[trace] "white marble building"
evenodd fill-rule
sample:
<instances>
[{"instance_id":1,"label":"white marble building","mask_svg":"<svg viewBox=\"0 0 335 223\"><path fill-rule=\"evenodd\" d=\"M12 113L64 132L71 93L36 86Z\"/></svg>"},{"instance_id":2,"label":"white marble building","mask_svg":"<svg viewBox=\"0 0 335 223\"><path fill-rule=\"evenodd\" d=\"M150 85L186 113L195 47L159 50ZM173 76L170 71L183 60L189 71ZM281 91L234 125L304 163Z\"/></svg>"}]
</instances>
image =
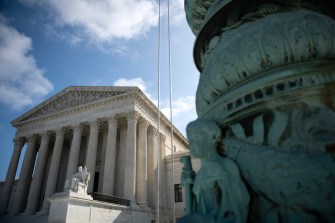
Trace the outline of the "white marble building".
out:
<instances>
[{"instance_id":1,"label":"white marble building","mask_svg":"<svg viewBox=\"0 0 335 223\"><path fill-rule=\"evenodd\" d=\"M78 165L86 166L91 175L87 191L88 193L97 192L102 194L129 200L131 205L126 211L131 213L131 208L136 206L137 210L144 210L154 216L156 208L157 194L157 169L160 170L160 211L165 220L171 221L174 198L174 191L171 172L170 165L166 165L165 158L174 150L175 154L187 152L188 143L185 137L174 126L172 149L170 140L171 130L171 124L161 112L160 130L157 131L157 123L158 109L138 87L114 87L69 87L60 92L12 121L12 125L17 129L14 141L14 148L0 199L0 216L27 216L37 213L48 213L50 208L49 199L56 193L63 191L64 184L76 171ZM15 188L14 181L20 156L24 156L22 166ZM98 205L99 201L91 201L90 206ZM182 213L183 207L178 206L178 213ZM158 148L160 148L160 160L157 159ZM122 222L131 222L124 218ZM114 208L107 205L109 210Z\"/></svg>"}]
</instances>

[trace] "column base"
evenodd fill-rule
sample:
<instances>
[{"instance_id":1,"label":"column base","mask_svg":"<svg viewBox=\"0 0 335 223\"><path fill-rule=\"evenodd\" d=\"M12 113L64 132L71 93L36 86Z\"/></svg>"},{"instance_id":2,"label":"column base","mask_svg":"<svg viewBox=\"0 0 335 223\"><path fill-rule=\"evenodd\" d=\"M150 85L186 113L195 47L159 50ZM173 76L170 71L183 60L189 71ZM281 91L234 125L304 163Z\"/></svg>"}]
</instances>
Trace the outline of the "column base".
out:
<instances>
[{"instance_id":1,"label":"column base","mask_svg":"<svg viewBox=\"0 0 335 223\"><path fill-rule=\"evenodd\" d=\"M26 216L36 214L33 212L27 211L23 211L25 212L18 214L21 216Z\"/></svg>"},{"instance_id":2,"label":"column base","mask_svg":"<svg viewBox=\"0 0 335 223\"><path fill-rule=\"evenodd\" d=\"M16 216L20 215L20 212L14 211L10 211L8 214L8 216Z\"/></svg>"},{"instance_id":3,"label":"column base","mask_svg":"<svg viewBox=\"0 0 335 223\"><path fill-rule=\"evenodd\" d=\"M140 208L146 210L151 210L151 208L149 207L147 202L139 202L137 203Z\"/></svg>"},{"instance_id":4,"label":"column base","mask_svg":"<svg viewBox=\"0 0 335 223\"><path fill-rule=\"evenodd\" d=\"M37 214L35 215L43 215L49 213L50 207L46 208L41 207L43 208L39 211L35 213Z\"/></svg>"},{"instance_id":5,"label":"column base","mask_svg":"<svg viewBox=\"0 0 335 223\"><path fill-rule=\"evenodd\" d=\"M131 200L130 203L130 207L134 208L138 208L139 210L140 207L136 201L135 200Z\"/></svg>"}]
</instances>

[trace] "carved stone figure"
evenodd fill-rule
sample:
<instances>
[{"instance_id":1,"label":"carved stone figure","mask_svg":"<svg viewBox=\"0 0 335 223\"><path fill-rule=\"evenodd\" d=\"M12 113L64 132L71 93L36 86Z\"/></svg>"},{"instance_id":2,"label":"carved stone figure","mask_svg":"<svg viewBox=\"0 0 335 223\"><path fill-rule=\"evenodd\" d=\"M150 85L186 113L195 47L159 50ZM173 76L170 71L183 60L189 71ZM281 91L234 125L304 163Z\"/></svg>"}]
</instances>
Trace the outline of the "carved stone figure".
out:
<instances>
[{"instance_id":1,"label":"carved stone figure","mask_svg":"<svg viewBox=\"0 0 335 223\"><path fill-rule=\"evenodd\" d=\"M185 186L193 183L192 190L193 195L190 201L191 213L183 218L180 222L235 222L239 223L246 222L248 214L249 202L249 195L246 187L241 178L237 165L231 160L223 157L219 155L217 150L222 138L220 128L214 122L205 120L198 120L190 123L187 127L187 133L191 155L201 159L201 168L194 178L194 173L189 166L184 166L181 178L181 182Z\"/></svg>"},{"instance_id":2,"label":"carved stone figure","mask_svg":"<svg viewBox=\"0 0 335 223\"><path fill-rule=\"evenodd\" d=\"M64 188L66 189L64 190L70 190L74 192L83 193L81 194L86 194L87 192L88 183L90 179L90 173L87 171L86 166L83 170L82 166L79 166L78 168L78 172L74 174L71 178L71 182L70 180L67 180Z\"/></svg>"},{"instance_id":3,"label":"carved stone figure","mask_svg":"<svg viewBox=\"0 0 335 223\"><path fill-rule=\"evenodd\" d=\"M194 49L194 62L201 73L196 94L196 108L199 120L208 120L220 127L223 138L217 153L223 158L214 161L220 163L230 160L237 166L250 195L249 212L246 222L316 222L335 222L335 53L335 6L330 0L273 0L267 1L259 0L247 1L233 0L229 1L213 0L185 0L185 8L187 20L196 38ZM201 133L198 144L202 148L209 148L211 138L210 134ZM212 172L203 173L203 179L210 179ZM234 170L226 169L226 175L233 174ZM210 210L206 210L205 216L210 215ZM199 125L200 130L209 131ZM218 163L214 168L222 169ZM201 156L200 160L209 160ZM203 210L199 209L192 216ZM237 201L232 200L230 205Z\"/></svg>"},{"instance_id":4,"label":"carved stone figure","mask_svg":"<svg viewBox=\"0 0 335 223\"><path fill-rule=\"evenodd\" d=\"M317 106L287 113L282 111L276 111L271 118L267 117L269 126L265 126L263 114L253 120L252 136L247 137L243 125L236 123L227 129L220 151L226 157L235 161L239 167L244 178L253 190L259 209L258 215L254 214L252 220L258 222L270 219L277 223L278 215L285 222L335 222L335 169L334 154L330 153L325 145L335 145L335 131L333 127L335 123L335 114L327 109L322 109Z\"/></svg>"}]
</instances>

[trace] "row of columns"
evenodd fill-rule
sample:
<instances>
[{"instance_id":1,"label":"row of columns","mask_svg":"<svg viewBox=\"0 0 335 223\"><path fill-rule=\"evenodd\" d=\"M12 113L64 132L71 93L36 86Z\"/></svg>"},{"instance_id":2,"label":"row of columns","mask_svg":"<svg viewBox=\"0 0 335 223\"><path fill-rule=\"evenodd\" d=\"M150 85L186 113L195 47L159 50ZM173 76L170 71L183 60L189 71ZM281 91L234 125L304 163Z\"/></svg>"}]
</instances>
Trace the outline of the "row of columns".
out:
<instances>
[{"instance_id":1,"label":"row of columns","mask_svg":"<svg viewBox=\"0 0 335 223\"><path fill-rule=\"evenodd\" d=\"M156 200L156 193L151 193L148 196L148 190L153 191L158 188L155 179L155 169L157 169L156 153L157 147L157 134L151 128L148 134L149 122L140 117L137 112L132 112L127 115L127 124L119 123L118 117L114 116L107 119L108 127L105 151L102 151L102 159L99 177L103 177L101 192L108 195L113 195L114 190L118 195L130 200L134 203L136 200L140 207L147 207L148 203L154 204ZM15 194L13 205L10 211L10 215L19 215L23 210L25 214L35 213L38 208L45 175L47 178L43 203L41 211L48 211L50 206L48 199L55 193L57 184L65 136L65 129L61 128L56 130L54 147L52 151L48 175L44 174L47 168L49 153L49 146L51 131L47 131L41 134L41 141L39 149L36 149L37 135L25 138L19 138L14 140L14 148L7 174L2 194L0 206L0 216L4 215L8 207L11 192L13 187L18 164L22 149L26 141L28 142L26 152L23 161ZM93 188L97 154L99 131L99 122L97 120L89 123L90 131L85 164L91 175L87 191L92 192ZM79 123L73 127L73 135L67 164L66 179L70 179L76 171L79 159L83 129L83 125ZM116 164L117 159L124 161L124 168L118 168L118 177L119 185L125 185L114 188L116 177ZM118 126L120 126L120 142L118 158L116 157L117 139L117 134ZM35 165L35 160L38 151L38 157ZM32 177L34 166L35 166L34 176Z\"/></svg>"}]
</instances>

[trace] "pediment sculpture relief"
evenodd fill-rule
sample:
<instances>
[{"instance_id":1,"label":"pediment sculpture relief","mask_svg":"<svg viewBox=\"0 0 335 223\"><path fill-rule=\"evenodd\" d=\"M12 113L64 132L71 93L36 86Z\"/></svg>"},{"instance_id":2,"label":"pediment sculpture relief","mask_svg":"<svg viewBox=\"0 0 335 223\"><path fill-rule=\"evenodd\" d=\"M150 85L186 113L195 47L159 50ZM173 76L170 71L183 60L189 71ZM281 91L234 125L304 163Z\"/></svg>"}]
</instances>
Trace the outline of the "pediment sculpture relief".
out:
<instances>
[{"instance_id":1,"label":"pediment sculpture relief","mask_svg":"<svg viewBox=\"0 0 335 223\"><path fill-rule=\"evenodd\" d=\"M64 95L54 100L40 109L30 115L22 121L54 113L71 108L77 106L85 104L102 99L115 96L126 92L108 91L70 91Z\"/></svg>"}]
</instances>

